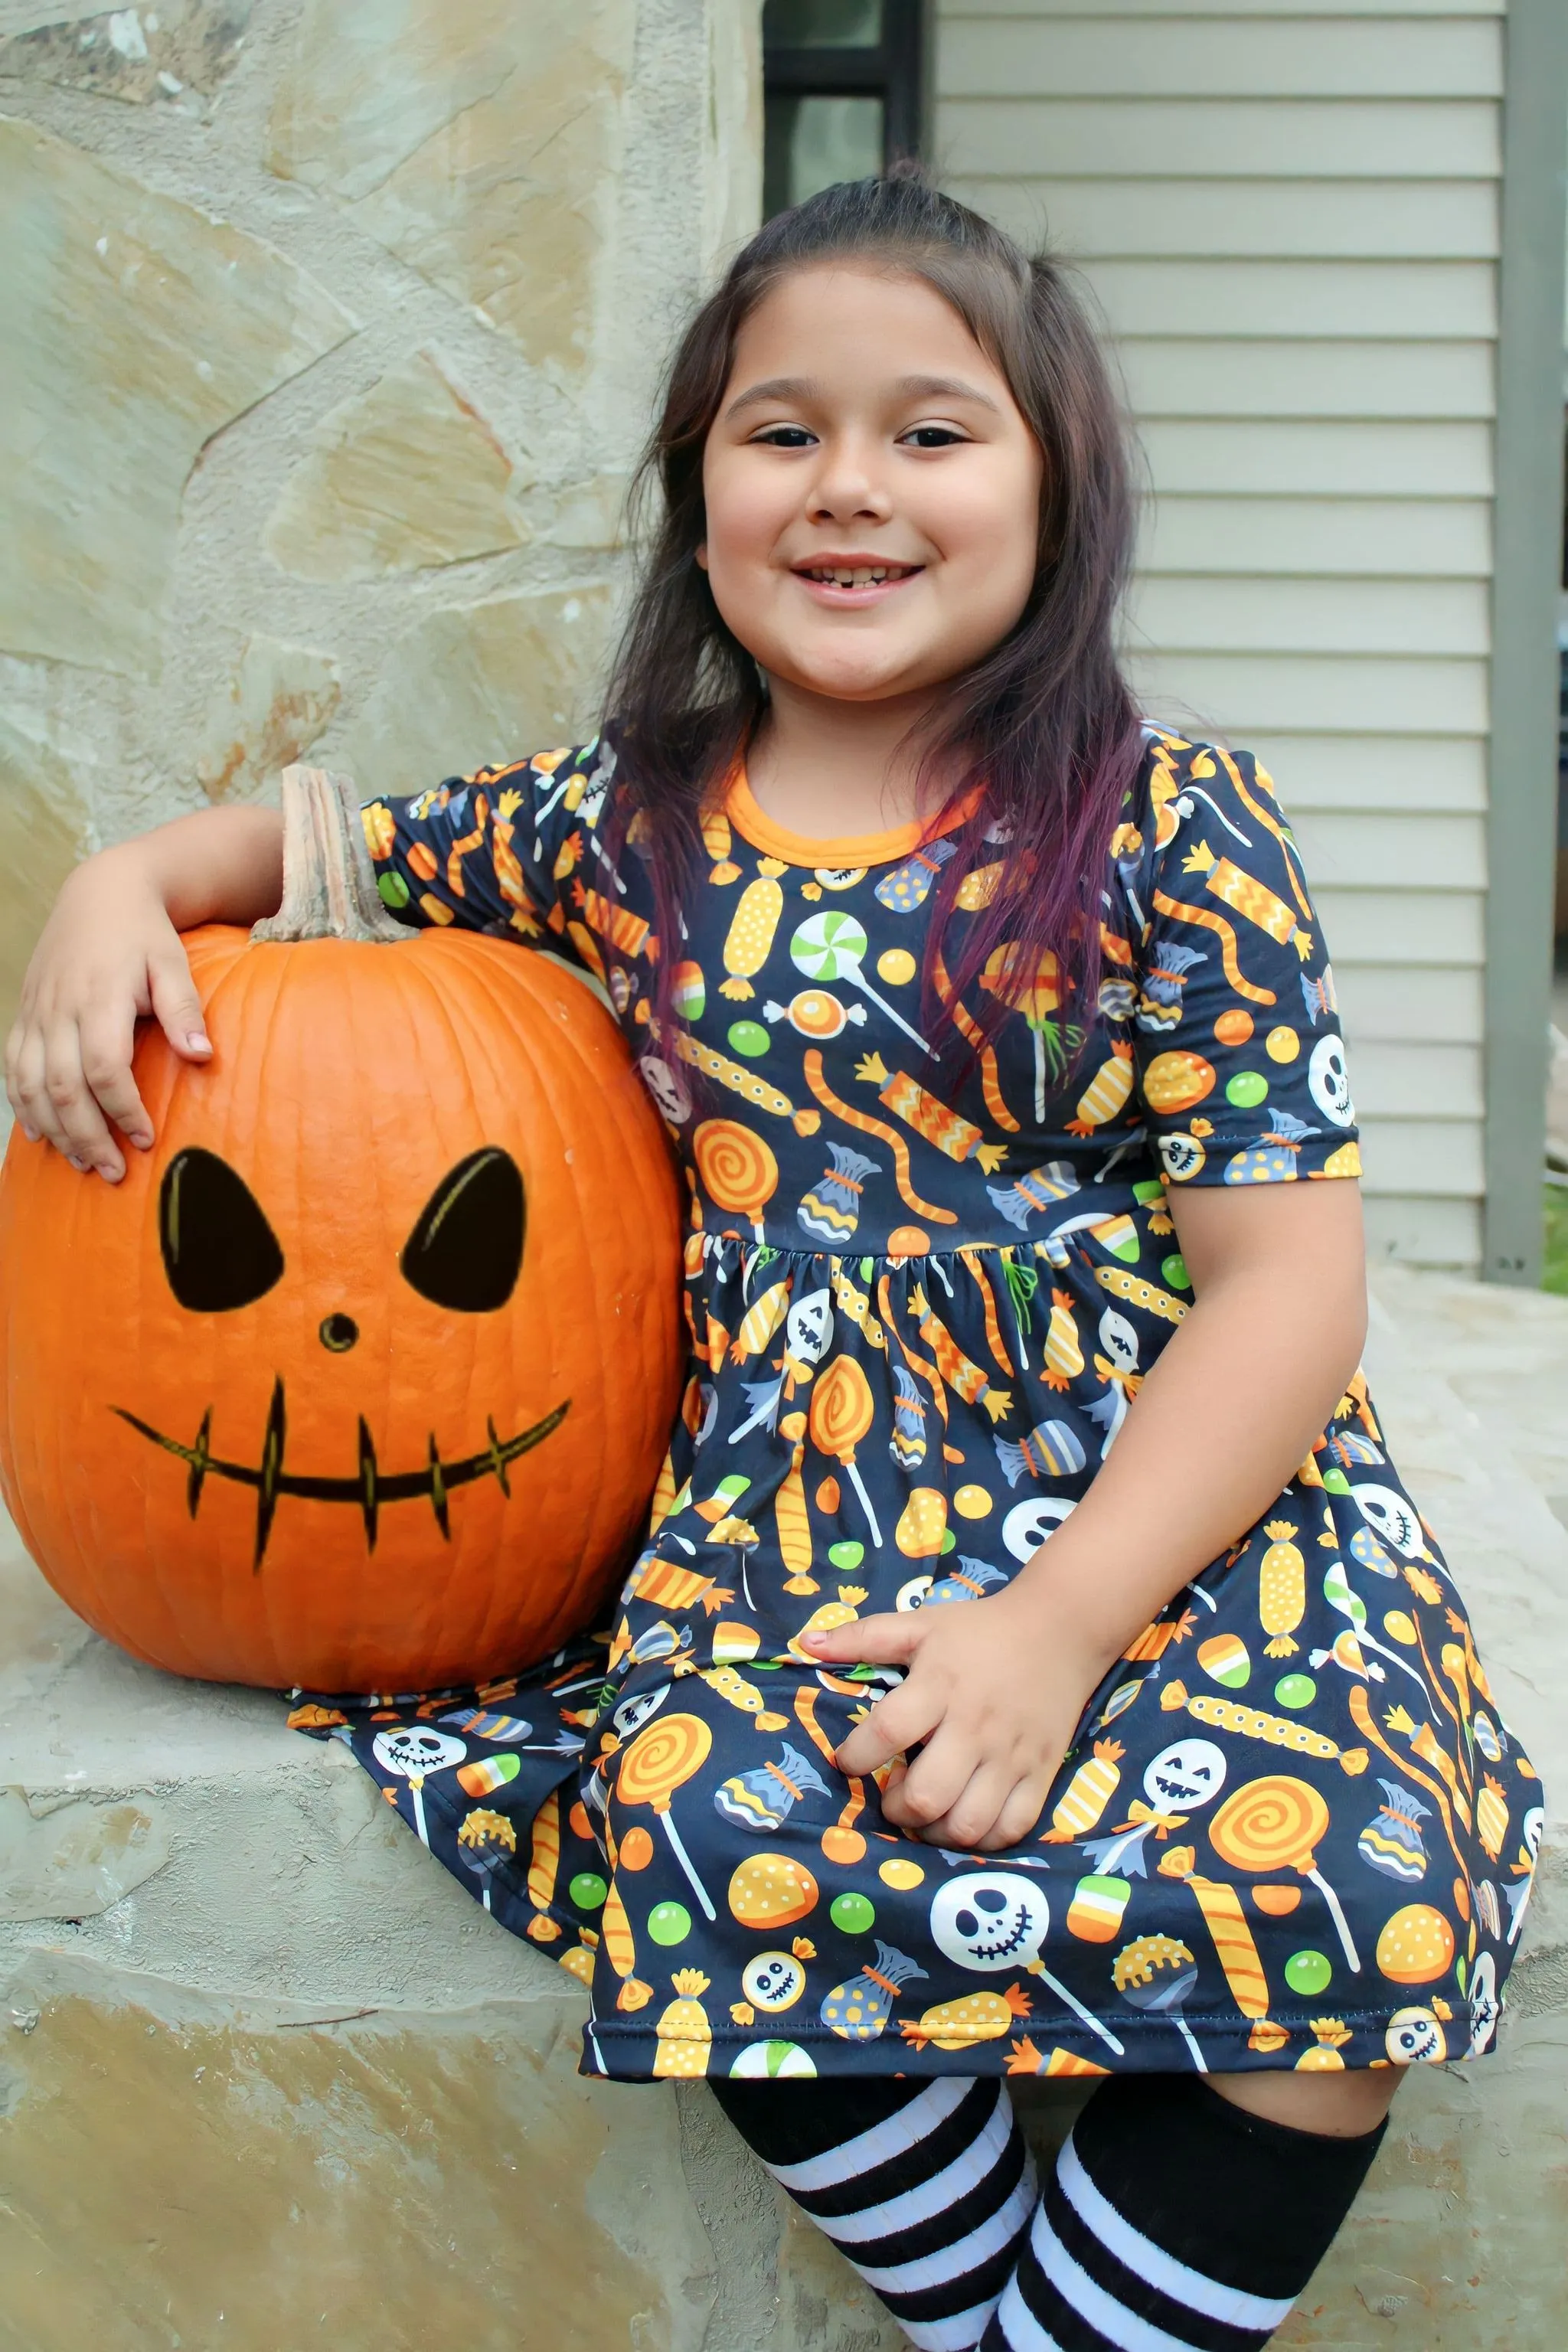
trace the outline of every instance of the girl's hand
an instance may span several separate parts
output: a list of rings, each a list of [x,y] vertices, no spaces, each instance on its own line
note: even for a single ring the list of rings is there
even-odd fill
[[[858,1775],[871,1774],[919,1741],[925,1745],[906,1769],[895,1769],[882,1789],[882,1807],[890,1822],[930,1843],[967,1852],[996,1852],[1016,1844],[1033,1831],[1084,1706],[1111,1663],[1076,1640],[1068,1624],[1043,1607],[1040,1594],[1014,1589],[994,1596],[913,1612],[876,1615],[802,1637],[803,1645],[823,1662],[908,1665],[906,1680],[876,1705],[836,1752],[840,1769]]]
[[[282,827],[276,810],[237,805],[186,816],[87,860],[67,880],[28,967],[19,1013],[6,1045],[6,1093],[28,1139],[45,1138],[81,1171],[94,1168],[110,1183],[122,1178],[125,1164],[108,1121],[143,1150],[153,1142],[153,1127],[130,1072],[136,1019],[155,1016],[177,1055],[201,1064],[213,1053],[180,932],[211,921],[247,926],[278,908],[282,886]]]
[[[134,856],[113,851],[87,862],[68,878],[41,936],[25,980],[20,1010],[6,1044],[6,1093],[28,1139],[46,1139],[80,1171],[94,1169],[110,1182],[121,1181],[126,1165],[108,1122],[142,1150],[153,1143],[153,1127],[131,1073],[137,1017],[154,1014],[177,1054],[197,1062],[212,1052],[184,948],[160,893]]]

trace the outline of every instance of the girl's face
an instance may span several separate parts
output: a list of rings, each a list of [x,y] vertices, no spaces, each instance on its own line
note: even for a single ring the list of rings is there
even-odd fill
[[[947,302],[921,278],[834,264],[794,271],[752,313],[738,335],[731,374],[703,451],[707,536],[698,552],[723,621],[772,678],[833,699],[868,703],[936,688],[984,657],[1021,616],[1034,583],[1044,457],[1004,377]]]

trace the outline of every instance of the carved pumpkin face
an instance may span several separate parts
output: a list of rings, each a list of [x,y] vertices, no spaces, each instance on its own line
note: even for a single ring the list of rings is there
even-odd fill
[[[79,1177],[48,1150],[15,1135],[0,1187],[0,1314],[5,1352],[0,1453],[6,1498],[35,1559],[64,1598],[110,1639],[153,1664],[209,1678],[346,1691],[423,1687],[493,1676],[530,1663],[588,1623],[640,1528],[679,1396],[679,1202],[665,1138],[611,1022],[589,990],[558,962],[488,940],[424,932],[392,946],[323,940],[280,946],[212,929],[187,940],[216,1053],[208,1068],[180,1066],[153,1028],[140,1036],[135,1072],[159,1139],[116,1189]]]

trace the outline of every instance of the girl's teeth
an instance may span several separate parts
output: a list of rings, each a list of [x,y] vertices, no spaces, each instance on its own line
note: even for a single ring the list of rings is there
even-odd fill
[[[878,567],[855,569],[818,569],[811,575],[820,582],[848,587],[882,583],[890,576],[903,576],[897,568]]]

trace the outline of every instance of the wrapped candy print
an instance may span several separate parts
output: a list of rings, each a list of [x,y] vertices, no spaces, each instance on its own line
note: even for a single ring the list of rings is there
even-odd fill
[[[915,1979],[927,1979],[928,1971],[879,1937],[876,1941],[876,1958],[858,1974],[832,1989],[823,1999],[819,2011],[821,2021],[835,2034],[845,2041],[869,2041],[879,2037],[891,2021],[895,1999],[901,1985]]]
[[[1260,1143],[1236,1154],[1226,1164],[1224,1181],[1227,1186],[1295,1180],[1298,1161],[1302,1143],[1322,1131],[1282,1109],[1273,1114],[1270,1129]]]
[[[1416,1884],[1425,1876],[1429,1861],[1419,1824],[1430,1815],[1430,1807],[1398,1783],[1383,1778],[1379,1782],[1384,1793],[1384,1804],[1361,1832],[1357,1849],[1363,1862],[1401,1884]]]
[[[879,1164],[848,1147],[830,1142],[827,1146],[830,1166],[798,1202],[797,1219],[804,1231],[830,1244],[842,1244],[854,1234],[859,1221],[861,1194],[867,1178],[879,1171]]]
[[[1079,1192],[1079,1179],[1068,1162],[1053,1161],[1017,1178],[1010,1187],[987,1186],[988,1196],[1003,1216],[1021,1232],[1028,1232],[1031,1215],[1051,1215],[1063,1202]]]
[[[928,843],[905,863],[891,869],[874,886],[874,896],[879,904],[892,912],[906,913],[916,911],[923,905],[942,866],[953,856],[955,845],[950,838],[941,837]]]
[[[1204,951],[1173,942],[1162,950],[1158,963],[1146,971],[1137,1005],[1136,1024],[1146,1032],[1157,1033],[1177,1027],[1183,1016],[1183,994],[1187,978],[1195,967],[1207,960]]]
[[[925,1409],[911,1374],[904,1366],[896,1364],[889,1367],[895,1386],[894,1427],[889,1443],[889,1454],[901,1469],[914,1469],[924,1460],[927,1449],[924,1428]]]
[[[922,1605],[929,1606],[964,1601],[981,1597],[986,1589],[1007,1581],[1006,1572],[978,1559],[959,1555],[956,1569],[932,1580]]]
[[[1072,1475],[1083,1469],[1087,1459],[1084,1445],[1069,1424],[1058,1419],[1043,1423],[1016,1443],[997,1436],[994,1441],[998,1459],[1010,1488],[1026,1475],[1037,1478],[1054,1478]]]
[[[713,1805],[723,1819],[750,1832],[763,1834],[777,1829],[805,1793],[831,1794],[814,1765],[797,1749],[785,1743],[777,1762],[769,1762],[727,1778],[714,1790]]]

